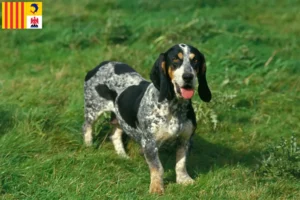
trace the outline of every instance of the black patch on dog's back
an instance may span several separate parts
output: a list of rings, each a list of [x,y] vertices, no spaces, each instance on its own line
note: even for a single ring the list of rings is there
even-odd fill
[[[110,100],[114,102],[116,98],[117,94],[116,91],[110,89],[104,84],[100,84],[96,86],[95,89],[99,95],[99,96],[108,100]]]
[[[106,61],[102,62],[96,67],[90,71],[86,74],[85,81],[87,81],[95,75],[99,69],[101,67],[109,63],[111,61]]]
[[[138,122],[137,116],[140,103],[145,92],[150,83],[146,81],[142,81],[139,85],[136,85],[128,87],[127,89],[122,92],[118,98],[117,103],[119,110],[120,114],[126,123],[130,125],[131,127],[136,128],[136,125]]]
[[[115,70],[115,74],[119,75],[121,74],[133,72],[137,72],[128,65],[123,63],[117,63],[119,64],[115,64],[114,68]]]

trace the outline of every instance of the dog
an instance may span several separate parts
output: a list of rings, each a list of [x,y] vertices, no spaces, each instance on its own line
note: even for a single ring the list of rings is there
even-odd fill
[[[95,121],[102,113],[107,111],[111,112],[111,122],[115,125],[115,129],[111,137],[115,150],[120,156],[127,157],[122,140],[122,133],[124,132],[140,144],[145,158],[149,166],[151,179],[149,192],[161,194],[164,192],[163,181],[163,168],[158,153],[159,147],[165,142],[170,140],[175,141],[177,145],[176,156],[176,182],[182,184],[188,184],[193,183],[193,179],[188,174],[186,168],[186,158],[192,136],[196,128],[196,119],[191,100],[195,92],[198,78],[198,93],[201,99],[205,102],[209,102],[212,96],[206,80],[206,70],[205,57],[199,50],[192,46],[185,44],[177,44],[165,52],[160,54],[153,67],[150,74],[150,78],[152,82],[146,80],[132,68],[126,64],[120,62],[106,61],[101,63],[95,68],[87,73],[84,84],[84,97],[85,121],[83,127],[83,135],[85,144],[88,146],[92,145],[92,126]]]

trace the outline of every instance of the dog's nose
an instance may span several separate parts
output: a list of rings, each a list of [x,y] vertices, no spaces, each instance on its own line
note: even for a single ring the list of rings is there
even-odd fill
[[[192,80],[194,77],[195,76],[191,73],[184,73],[182,76],[183,80],[187,82],[193,81]]]

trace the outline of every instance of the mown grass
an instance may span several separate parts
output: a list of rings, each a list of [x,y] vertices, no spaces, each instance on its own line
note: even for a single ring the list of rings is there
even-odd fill
[[[266,145],[278,142],[281,137],[300,136],[300,78],[300,48],[299,2],[295,0],[283,1],[237,1],[202,0],[179,1],[139,0],[134,1],[118,0],[83,0],[77,1],[43,2],[43,29],[18,31],[0,30],[0,194],[3,199],[259,199],[300,199],[300,181],[283,177],[265,177],[256,173],[255,169],[261,156],[266,150]],[[107,137],[112,128],[102,118],[96,128],[97,135],[94,147],[89,149],[83,147],[81,136],[81,126],[83,122],[83,80],[86,72],[104,60],[116,60],[125,62],[131,65],[144,76],[148,78],[151,67],[158,55],[173,45],[182,42],[191,44],[201,50],[206,56],[208,70],[207,78],[213,93],[213,101],[209,104],[201,103],[198,97],[194,97],[195,105],[199,107],[199,121],[188,163],[188,170],[197,182],[189,187],[175,184],[174,157],[173,147],[164,147],[161,154],[165,171],[166,194],[160,197],[148,194],[149,178],[148,168],[135,143],[129,141],[127,147],[131,160],[125,160],[117,157]],[[217,122],[210,117],[216,116]]]

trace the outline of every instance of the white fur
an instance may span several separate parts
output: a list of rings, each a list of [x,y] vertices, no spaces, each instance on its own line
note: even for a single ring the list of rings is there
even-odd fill
[[[86,146],[91,146],[92,144],[92,138],[93,140],[92,133],[92,126],[88,126],[85,131],[84,136],[84,141]]]
[[[183,148],[179,148],[176,153],[176,168],[175,166],[176,174],[176,182],[182,184],[189,184],[194,182],[194,181],[188,174],[186,168],[186,150],[183,146]]]
[[[128,157],[125,151],[122,140],[122,131],[123,133],[122,129],[118,128],[117,127],[111,137],[112,142],[117,153],[119,155],[125,158],[129,158]]]

